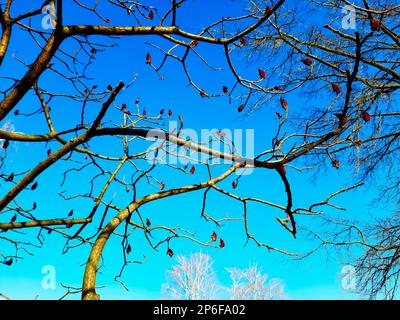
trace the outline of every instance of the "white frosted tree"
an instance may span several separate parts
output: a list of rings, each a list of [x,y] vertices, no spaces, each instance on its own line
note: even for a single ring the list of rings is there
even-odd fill
[[[189,257],[181,256],[177,256],[177,264],[167,271],[166,276],[167,280],[162,289],[163,298],[181,300],[209,300],[221,298],[226,298],[224,293],[228,293],[228,297],[233,300],[262,300],[285,299],[283,280],[275,278],[268,280],[268,275],[262,272],[262,268],[255,264],[251,265],[247,268],[243,269],[235,268],[227,268],[232,282],[230,287],[226,287],[218,286],[219,281],[213,268],[213,262],[210,256],[200,252],[190,255]]]
[[[257,265],[251,265],[245,269],[231,268],[227,269],[230,275],[232,283],[231,287],[229,289],[231,299],[236,300],[262,300],[283,299],[285,298],[283,281],[274,277],[268,281],[268,275],[262,272],[262,268]]]
[[[167,282],[163,286],[162,293],[165,298],[180,300],[206,300],[215,299],[217,290],[216,285],[217,281],[213,268],[213,263],[209,255],[200,252],[190,255],[189,257],[181,256],[177,256],[177,265],[173,266],[171,270],[168,270],[166,274]]]

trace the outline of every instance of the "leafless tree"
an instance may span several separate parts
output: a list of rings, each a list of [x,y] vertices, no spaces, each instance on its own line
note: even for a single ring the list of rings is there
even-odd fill
[[[241,16],[220,19],[201,27],[195,26],[188,31],[178,27],[185,16],[185,0],[174,0],[155,8],[139,1],[69,1],[70,10],[80,10],[83,18],[98,19],[93,25],[67,25],[62,0],[48,0],[27,10],[15,0],[0,3],[0,20],[2,31],[0,42],[0,68],[17,61],[26,69],[23,74],[8,69],[0,79],[0,112],[2,149],[1,160],[1,178],[4,182],[0,199],[1,267],[6,267],[41,245],[47,234],[54,232],[66,239],[65,252],[80,246],[91,246],[91,252],[87,260],[81,292],[83,299],[98,299],[96,279],[104,248],[111,237],[121,238],[122,267],[114,279],[123,285],[123,272],[130,263],[142,263],[141,259],[130,259],[132,238],[140,233],[154,250],[165,248],[168,255],[173,256],[173,243],[178,238],[190,240],[204,246],[222,249],[226,243],[215,234],[199,235],[180,227],[154,223],[153,219],[142,215],[141,210],[147,203],[191,192],[204,192],[201,217],[218,227],[230,220],[241,220],[247,239],[268,250],[290,255],[297,254],[264,242],[250,230],[248,220],[249,204],[259,204],[278,211],[277,222],[295,238],[298,234],[296,216],[322,216],[324,206],[343,209],[332,203],[336,196],[360,186],[367,177],[381,168],[389,169],[392,184],[388,184],[387,192],[396,190],[398,169],[393,160],[398,148],[398,113],[392,103],[399,87],[398,26],[399,7],[393,1],[352,4],[344,0],[319,3],[311,0],[294,5],[284,0],[249,2]],[[153,35],[165,41],[163,46],[150,44],[149,52],[143,54],[143,62],[162,79],[167,60],[179,65],[191,88],[204,99],[225,98],[237,105],[237,111],[250,114],[270,101],[276,101],[281,109],[276,112],[276,132],[260,154],[248,159],[236,149],[234,142],[221,131],[215,132],[207,145],[182,138],[183,119],[178,115],[179,127],[173,132],[169,132],[164,120],[174,116],[172,110],[150,115],[137,99],[132,105],[125,102],[137,78],[107,84],[94,82],[89,70],[103,50],[109,50],[122,37],[141,37],[149,41]],[[287,171],[313,169],[326,161],[338,170],[349,155],[363,172],[361,181],[328,195],[319,202],[298,208]],[[263,199],[238,194],[235,190],[239,182],[244,183],[243,172],[252,169],[273,171],[281,182],[286,203],[276,203]],[[191,76],[190,68],[203,67],[218,71],[201,53],[201,45],[223,50],[232,84],[206,90],[200,80]],[[49,189],[46,198],[59,195],[65,202],[64,213],[57,213],[62,219],[41,210],[40,199],[30,204],[23,196],[42,187],[41,177],[47,174],[61,174],[62,182],[59,192]],[[172,187],[160,177],[159,169],[162,164],[170,170],[170,176],[198,175],[197,165],[170,164],[166,157],[170,155],[196,163],[197,154],[207,155],[207,160],[198,164],[206,167],[207,176],[201,177],[196,184]],[[311,13],[331,17],[333,22],[338,21],[343,4],[355,7],[360,30],[341,31],[328,23],[322,29],[313,25]],[[207,211],[207,198],[211,192],[235,200],[243,210],[243,215],[235,217],[213,217]],[[17,171],[10,167],[12,157],[18,157],[13,150],[16,145],[21,148],[48,148],[42,160],[34,167]],[[318,107],[296,106],[301,116],[293,117],[286,95],[308,92],[318,101]],[[236,56],[247,53],[254,57],[261,53],[263,59],[252,59],[258,70],[254,75],[243,75],[236,66]],[[24,56],[12,55],[13,45],[21,36],[30,38],[37,51],[29,50]],[[70,106],[72,123],[55,123],[54,116],[66,102]],[[71,176],[77,174],[89,185],[82,193],[77,185],[68,193],[64,188]],[[42,7],[48,8],[52,30],[37,29],[32,21],[42,19]],[[131,201],[123,204],[108,195],[113,188],[132,195]],[[95,149],[95,141],[106,141],[120,147],[106,152]],[[35,95],[37,103],[34,110],[23,110],[23,101],[29,95]],[[26,124],[17,132],[11,129],[11,117],[23,117]],[[117,11],[125,24],[116,24],[107,17],[109,10]],[[212,149],[213,141],[223,143],[229,152]],[[214,170],[216,158],[231,164],[221,166],[225,171]],[[21,232],[33,228],[39,230],[33,242],[31,233],[25,237]],[[72,205],[84,200],[87,205],[75,211]],[[273,75],[281,75],[281,83],[272,83]],[[46,80],[56,77],[56,89]],[[89,107],[98,110],[94,117],[87,112]],[[46,127],[34,127],[39,118]],[[121,172],[129,172],[129,181]],[[198,64],[188,62],[197,57]],[[231,187],[224,182],[231,179]],[[45,147],[52,142],[53,149]]]
[[[244,269],[234,268],[228,268],[227,271],[230,275],[231,283],[230,287],[225,286],[220,283],[213,267],[213,262],[210,256],[200,252],[190,255],[189,257],[181,256],[177,256],[177,264],[167,271],[166,276],[166,282],[163,287],[164,297],[179,300],[203,300],[222,299],[226,294],[230,299],[237,300],[264,300],[281,299],[285,298],[284,291],[284,285],[282,279],[268,279],[268,275],[262,272],[262,268],[255,264]]]
[[[234,300],[264,300],[283,299],[285,298],[284,289],[284,285],[281,279],[276,278],[268,280],[268,275],[263,273],[262,268],[255,264],[256,265],[251,265],[245,269],[233,268],[228,269],[232,283],[232,284],[229,290],[231,298]]]
[[[343,174],[350,174],[377,190],[381,190],[381,194],[376,201],[384,208],[386,199],[390,209],[399,202],[400,169],[397,161],[400,147],[398,93],[400,85],[399,26],[400,7],[398,1],[360,0],[356,1],[338,0],[324,1],[313,0],[289,4],[248,38],[250,61],[265,59],[273,75],[281,75],[280,94],[288,96],[297,88],[296,94],[307,100],[307,108],[301,108],[292,123],[297,124],[308,134],[305,138],[313,146],[301,160],[321,168],[329,159],[332,165],[340,170],[343,165],[352,170]],[[370,298],[395,298],[398,286],[399,231],[398,208],[385,217],[362,223],[345,219],[321,217],[326,232],[308,230],[321,243],[318,248],[334,246],[353,250],[357,254],[353,261],[356,267],[360,293]],[[315,104],[313,100],[329,87],[336,92],[350,85],[354,86],[352,90],[346,92],[344,99],[338,98],[327,108],[322,104]],[[342,133],[334,138],[325,141],[314,147],[315,137],[327,137],[328,123],[335,117],[348,124]],[[253,104],[252,113],[274,100],[274,95],[259,95]],[[254,1],[255,8],[262,10],[265,1]],[[353,79],[350,83],[351,65],[357,66],[353,69]],[[305,64],[304,69],[298,68],[298,64]],[[316,120],[320,125],[310,127]],[[309,66],[313,72],[307,73]],[[349,106],[342,109],[343,104]]]
[[[172,267],[172,269],[167,271],[166,277],[167,281],[163,289],[163,295],[168,298],[179,300],[211,300],[217,298],[217,279],[213,267],[213,263],[209,255],[200,252],[190,255],[189,257],[181,256],[177,256],[177,264]]]

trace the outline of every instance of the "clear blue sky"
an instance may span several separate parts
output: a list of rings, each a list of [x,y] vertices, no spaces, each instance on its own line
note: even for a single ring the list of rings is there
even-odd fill
[[[118,98],[117,104],[126,103],[132,108],[136,98],[140,96],[141,104],[151,114],[162,108],[174,110],[174,115],[182,114],[186,126],[198,130],[205,128],[255,129],[256,150],[260,151],[270,147],[271,138],[277,123],[275,113],[279,108],[277,103],[271,103],[249,117],[239,116],[236,109],[240,99],[230,104],[227,98],[201,99],[195,89],[188,87],[181,66],[169,60],[162,73],[166,80],[160,81],[144,62],[146,53],[150,50],[156,65],[162,56],[145,41],[168,47],[165,42],[155,37],[128,37],[115,41],[119,46],[98,53],[95,63],[89,67],[88,73],[97,80],[92,83],[103,87],[123,81],[128,82],[138,73],[138,82]],[[270,253],[252,243],[244,247],[246,239],[241,222],[231,222],[216,232],[225,239],[226,247],[222,250],[206,249],[185,240],[172,241],[175,254],[189,254],[201,250],[210,254],[215,261],[215,268],[224,284],[229,283],[224,269],[228,267],[246,267],[250,262],[259,264],[270,277],[283,279],[288,297],[295,299],[346,299],[355,297],[342,289],[339,274],[346,257],[339,258],[333,251],[330,255],[317,254],[302,261],[296,261],[280,254]],[[10,268],[0,265],[0,290],[13,298],[59,298],[65,291],[58,285],[56,291],[41,289],[41,270],[44,265],[54,265],[57,271],[57,282],[78,287],[81,283],[84,263],[89,253],[89,247],[76,249],[62,256],[63,240],[53,234],[47,237],[43,249],[33,249],[34,256],[27,256]],[[121,265],[120,239],[110,241],[105,250],[105,266],[99,276],[98,284],[107,287],[99,291],[103,298],[128,298],[155,299],[160,297],[160,288],[165,279],[165,272],[175,261],[165,255],[165,247],[158,252],[152,251],[139,236],[131,240],[134,258],[140,259],[144,254],[147,258],[143,265],[131,265],[122,277],[130,290],[127,294],[122,287],[113,280]],[[18,199],[27,205],[37,200],[38,208],[36,213],[39,218],[64,216],[74,207],[76,217],[84,217],[90,212],[92,201],[65,202],[56,195],[56,190],[67,190],[70,195],[80,190],[87,191],[89,174],[71,176],[66,185],[60,188],[61,176],[58,172],[68,164],[60,162],[39,178],[39,188],[34,192],[25,192]],[[178,224],[196,232],[204,241],[216,227],[200,219],[202,192],[179,196],[151,204],[141,210],[142,215],[151,217],[153,223],[161,223],[167,219],[171,225]],[[353,176],[352,168],[342,167],[339,171],[329,168],[315,179],[308,174],[288,169],[288,175],[293,187],[295,206],[299,207],[323,199],[337,190],[349,185]],[[303,239],[293,240],[288,233],[279,226],[275,219],[278,212],[264,206],[251,206],[249,214],[251,231],[269,244],[300,253],[306,252],[316,244]],[[179,26],[195,32],[217,18],[243,14],[243,1],[207,1],[188,1],[183,10],[186,14],[178,19]],[[276,173],[258,170],[240,182],[237,192],[242,195],[252,195],[284,204],[284,188]],[[342,215],[363,220],[381,214],[381,210],[369,206],[375,195],[368,186],[339,197],[334,202],[349,209]],[[4,173],[31,168],[44,158],[49,147],[55,150],[58,144],[40,145],[33,147],[20,143],[15,146],[15,153],[3,169]],[[220,93],[222,85],[233,86],[234,80],[228,71],[216,72],[210,71],[192,54],[190,68],[193,78],[208,92]],[[79,105],[60,99],[51,104],[55,126],[60,130],[78,122],[80,114]],[[187,177],[161,167],[157,175],[167,182],[166,188],[201,181],[206,177],[205,169],[199,167],[195,175]],[[213,195],[208,202],[208,211],[220,216],[241,214],[241,204]],[[9,116],[17,130],[33,133],[46,132],[43,116],[32,118],[26,127],[26,118]],[[11,49],[18,56],[30,62],[36,47],[17,31]],[[222,48],[201,43],[197,50],[213,64],[226,69]],[[239,70],[256,77],[259,66],[268,72],[268,62],[261,59],[258,63],[248,63],[245,58],[234,55]],[[72,10],[65,2],[65,23],[102,23],[94,18],[88,19],[78,10]],[[62,91],[57,76],[47,71],[39,85],[49,90]],[[24,69],[18,62],[12,59],[10,53],[7,64],[1,70],[1,75],[22,74]],[[39,107],[35,97],[29,93],[17,108],[22,112],[31,112]],[[118,153],[110,139],[100,138],[90,144],[96,149]],[[294,115],[306,101],[295,94],[286,97]],[[122,207],[130,201],[124,190],[119,190],[114,201]],[[110,11],[111,24],[127,24],[130,19],[121,17]],[[300,223],[310,227],[317,227],[311,219],[299,219]],[[140,195],[155,192],[154,188],[143,185]],[[93,104],[88,107],[89,115],[94,115],[100,106]],[[110,200],[117,190],[111,188],[105,198]],[[40,17],[32,21],[33,26],[40,28]],[[108,120],[119,115],[113,111],[106,116]],[[0,185],[0,191],[3,195],[7,190],[5,185]],[[68,42],[62,47],[67,50],[72,43]],[[28,231],[33,240],[36,232]],[[311,106],[322,101],[307,102]],[[231,180],[221,185],[229,187]],[[329,97],[329,93],[322,93],[323,97]],[[101,182],[95,189],[101,189]],[[130,174],[123,171],[121,176]]]

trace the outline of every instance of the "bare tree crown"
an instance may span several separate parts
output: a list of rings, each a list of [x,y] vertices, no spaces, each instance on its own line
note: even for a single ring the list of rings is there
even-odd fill
[[[344,210],[333,202],[336,196],[361,186],[372,175],[389,173],[384,194],[398,195],[399,171],[396,161],[399,145],[397,91],[400,87],[399,58],[400,41],[398,31],[400,8],[394,1],[359,0],[354,3],[346,0],[290,2],[283,0],[247,2],[239,16],[222,18],[206,25],[181,28],[185,15],[186,0],[165,1],[157,7],[138,1],[78,1],[46,0],[27,9],[16,0],[7,0],[0,4],[1,37],[0,42],[0,112],[2,149],[0,156],[1,180],[0,217],[1,267],[8,267],[41,244],[46,235],[54,232],[66,240],[64,252],[79,246],[91,246],[80,291],[83,299],[97,299],[96,278],[104,248],[111,237],[120,237],[123,256],[120,273],[114,278],[122,284],[123,271],[129,264],[143,262],[130,259],[133,237],[140,232],[153,250],[163,249],[168,256],[174,256],[174,242],[183,239],[218,249],[226,247],[217,229],[230,220],[241,220],[246,239],[267,250],[295,256],[297,252],[278,247],[253,234],[249,226],[249,205],[256,204],[276,210],[278,224],[295,239],[298,235],[298,216],[322,217],[324,207]],[[179,67],[193,94],[205,99],[226,99],[238,114],[250,116],[272,103],[275,120],[273,136],[261,146],[263,151],[251,157],[242,154],[224,131],[214,131],[206,144],[184,137],[184,118],[161,106],[158,113],[149,112],[137,98],[133,103],[124,101],[136,86],[136,76],[116,83],[96,84],[96,72],[104,72],[95,59],[128,36],[142,39],[149,45],[141,62],[162,81],[170,62]],[[210,222],[210,235],[198,235],[181,227],[161,224],[141,214],[141,209],[148,203],[191,192],[202,192],[201,217]],[[351,163],[358,173],[356,182],[304,207],[297,206],[300,195],[292,193],[291,170],[313,170],[326,164],[340,171],[343,163]],[[390,252],[393,261],[388,268],[398,270],[398,242],[387,244],[383,239],[394,239],[392,234],[374,239],[379,245],[371,244],[360,229],[351,225],[356,234],[342,241],[328,239],[311,229],[321,245],[360,245],[369,249],[359,265],[362,270],[374,259],[373,265],[384,263],[377,251]],[[236,188],[246,183],[245,170],[271,171],[280,182],[285,201],[281,203],[240,194]],[[192,75],[192,57],[202,66],[216,72],[221,71],[202,55],[202,45],[222,54],[227,68],[222,74],[230,79],[217,88],[206,88],[205,81]],[[46,198],[61,197],[65,203],[59,219],[41,209],[41,199],[28,203],[25,196],[46,187],[47,174],[59,174],[62,180],[60,190],[47,190]],[[236,201],[243,213],[236,217],[211,216],[206,209],[211,192]],[[16,148],[47,148],[40,161],[28,169],[20,171],[11,161],[24,162]],[[160,167],[176,178],[192,175],[199,179],[195,184],[172,186],[161,178]],[[22,59],[12,50],[21,38],[30,39],[29,50]],[[64,123],[57,123],[55,115],[66,102],[72,110]],[[68,15],[75,10],[92,24],[68,24]],[[111,190],[129,193],[131,200],[125,203],[113,200]],[[379,273],[365,278],[386,283],[388,274],[397,279],[397,270],[383,274]],[[250,75],[243,72],[239,60],[246,56],[255,72]],[[78,174],[86,189],[77,186],[65,191],[72,176]],[[293,106],[292,97],[308,97],[310,104]],[[30,232],[22,240],[19,230],[36,230],[38,243]],[[179,126],[171,132],[165,122],[175,119]],[[119,20],[107,16],[112,11],[130,24],[119,24]],[[22,104],[33,96],[35,102],[28,110]],[[97,143],[112,145],[112,149],[96,148]],[[19,63],[22,73],[6,66]],[[213,142],[223,144],[224,151],[213,148]],[[184,162],[169,163],[167,157],[175,157]],[[25,124],[15,129],[14,119]],[[206,175],[200,175],[199,167],[205,167]],[[350,224],[340,221],[339,225],[347,229]],[[75,208],[71,205],[78,202],[86,205]],[[156,36],[163,44],[151,42]],[[34,22],[42,19],[41,29]]]

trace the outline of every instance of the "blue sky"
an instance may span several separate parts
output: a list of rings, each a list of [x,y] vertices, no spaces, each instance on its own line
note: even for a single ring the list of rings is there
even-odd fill
[[[277,123],[275,111],[279,110],[278,103],[270,103],[248,117],[238,115],[236,109],[240,99],[230,104],[227,98],[201,99],[198,93],[188,85],[180,65],[170,60],[162,72],[166,80],[160,81],[144,62],[146,53],[151,52],[155,64],[163,57],[145,41],[168,47],[167,43],[155,37],[128,37],[113,41],[119,45],[98,53],[95,62],[87,70],[96,80],[90,83],[104,87],[122,80],[128,83],[136,73],[138,81],[117,99],[117,104],[126,103],[133,108],[135,99],[140,96],[141,106],[150,114],[157,114],[161,108],[173,109],[175,121],[178,114],[183,115],[185,126],[198,130],[205,128],[254,129],[256,151],[268,148]],[[356,297],[341,288],[339,272],[348,259],[332,252],[328,255],[318,253],[302,261],[297,261],[282,255],[268,252],[252,243],[244,247],[246,240],[242,222],[232,222],[219,229],[199,218],[203,193],[199,192],[152,203],[141,210],[142,215],[150,217],[155,224],[168,220],[171,225],[178,224],[196,232],[204,241],[215,229],[228,245],[222,250],[204,248],[183,239],[172,242],[175,253],[187,255],[201,250],[212,256],[218,276],[224,284],[228,284],[225,267],[244,267],[256,262],[273,278],[280,278],[285,282],[288,299],[347,299]],[[59,284],[56,290],[42,290],[41,285],[43,265],[53,265],[57,271],[57,282],[73,286],[80,285],[89,247],[79,248],[62,255],[63,240],[53,234],[48,236],[42,249],[33,249],[34,256],[27,255],[10,268],[0,265],[0,291],[14,298],[32,299],[37,295],[42,299],[60,297],[65,291]],[[98,285],[107,287],[99,291],[103,298],[158,299],[165,278],[165,273],[176,260],[166,256],[164,248],[155,253],[139,235],[131,240],[134,259],[141,259],[145,255],[145,263],[138,265],[132,265],[125,271],[123,279],[131,291],[127,292],[113,280],[121,265],[120,239],[113,239],[108,243],[104,253],[105,266],[98,278]],[[61,176],[60,171],[71,166],[61,161],[39,178],[39,188],[34,192],[24,192],[19,198],[22,204],[38,203],[37,217],[63,217],[74,207],[76,217],[83,217],[90,211],[92,202],[87,200],[65,202],[52,191],[67,190],[68,195],[87,189],[91,170],[81,175],[73,174],[64,186],[60,188]],[[321,200],[337,190],[351,184],[354,173],[352,168],[344,166],[339,170],[328,168],[315,178],[288,168],[288,176],[292,184],[296,207]],[[279,226],[275,219],[278,212],[267,207],[250,205],[250,229],[261,239],[272,245],[300,253],[306,252],[316,244],[304,239],[293,240],[288,233]],[[198,50],[209,62],[225,70],[220,72],[209,71],[193,54],[190,59],[190,72],[201,88],[209,92],[220,93],[222,85],[233,86],[234,80],[227,70],[222,47],[199,43]],[[185,18],[178,18],[179,26],[195,32],[217,18],[243,14],[243,1],[197,1],[189,1],[184,8]],[[252,174],[242,179],[237,190],[238,194],[255,196],[280,203],[285,202],[283,186],[276,173],[257,170]],[[367,186],[338,197],[334,202],[349,209],[342,216],[363,220],[382,215],[384,210],[370,205],[376,194],[373,188]],[[48,148],[57,149],[57,143],[41,144],[30,147],[25,143],[14,144],[10,160],[3,168],[4,173],[31,168],[44,158]],[[78,122],[80,106],[62,98],[51,103],[55,126],[60,130]],[[157,172],[159,179],[167,182],[167,188],[202,181],[206,176],[205,168],[198,168],[194,177],[180,175],[161,167]],[[211,195],[207,210],[221,217],[227,214],[241,216],[241,205],[220,196]],[[17,56],[32,61],[32,53],[36,52],[35,44],[16,31],[11,49]],[[43,116],[33,117],[26,127],[26,118],[9,116],[17,130],[37,133],[47,131]],[[238,69],[257,78],[257,68],[268,68],[268,62],[261,60],[257,63],[248,63],[243,55],[233,55]],[[65,4],[65,23],[102,23],[97,19],[85,15]],[[60,92],[65,89],[57,76],[48,71],[40,82],[40,86]],[[90,144],[94,149],[119,153],[112,139],[100,138]],[[286,97],[294,115],[305,103],[316,104],[322,100],[308,102],[296,93]],[[0,75],[23,74],[24,68],[10,56]],[[111,188],[105,198],[110,199],[115,195],[115,202],[122,207],[129,203],[130,195],[123,191]],[[28,113],[39,107],[37,99],[28,93],[18,107],[20,111]],[[118,17],[113,11],[107,11],[112,24],[127,24],[130,19]],[[88,117],[96,115],[99,106],[91,103],[88,107]],[[151,187],[142,185],[140,195],[157,191]],[[308,227],[318,227],[311,219],[298,219]],[[106,119],[120,116],[116,111],[110,111]],[[32,20],[33,26],[40,27],[40,18]],[[0,193],[5,194],[7,186],[0,184]],[[28,231],[26,237],[35,238],[35,231]],[[64,50],[72,47],[71,41],[63,45]],[[229,188],[231,179],[220,185]],[[121,176],[129,177],[129,172],[122,170]],[[98,190],[103,186],[100,183],[94,187]],[[329,97],[331,93],[322,93],[323,97]],[[107,165],[110,170],[116,165]],[[31,6],[26,2],[21,5]]]

